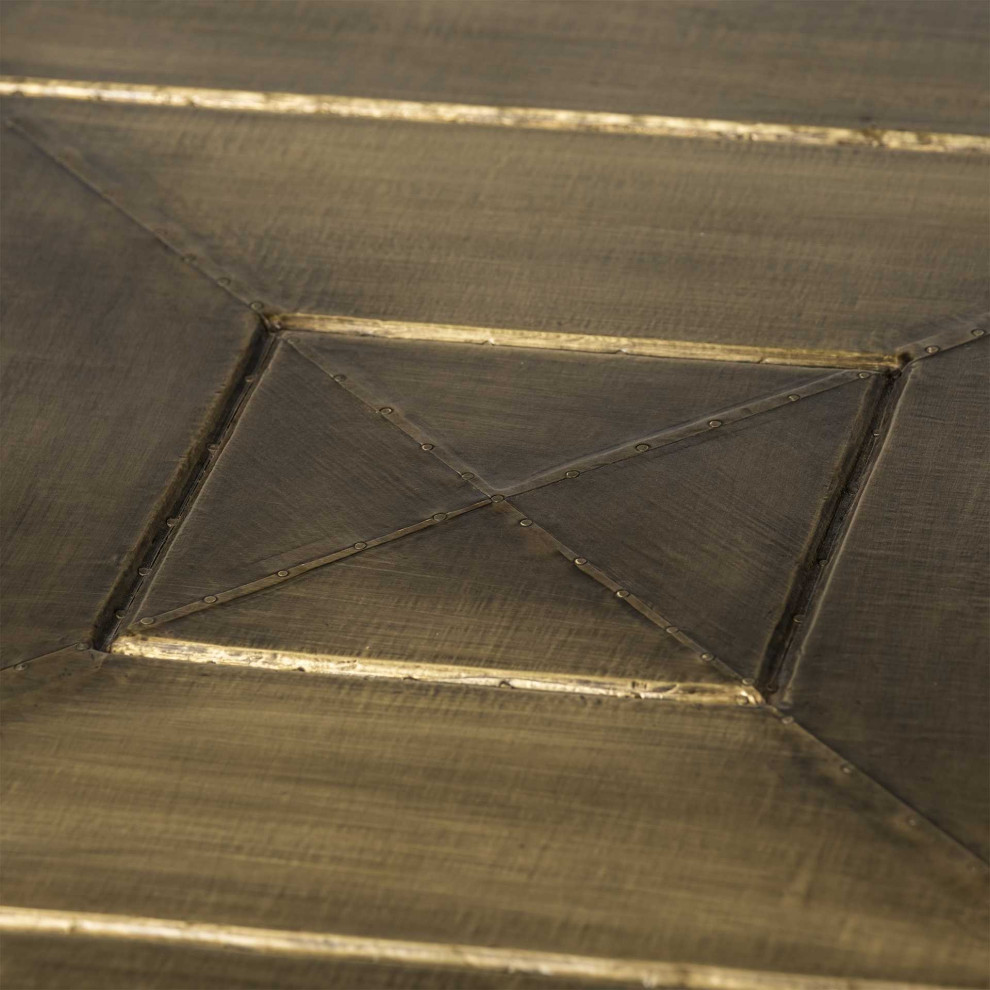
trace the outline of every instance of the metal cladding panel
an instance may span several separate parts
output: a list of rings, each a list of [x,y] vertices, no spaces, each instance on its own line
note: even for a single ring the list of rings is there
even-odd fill
[[[830,500],[834,498],[869,411],[870,382],[855,379],[831,390],[734,423],[715,424],[703,435],[515,497],[512,501],[528,516],[608,573],[625,588],[647,600],[668,619],[742,675],[755,679],[796,577],[802,569]]]
[[[420,100],[553,107],[857,127],[986,133],[988,94],[976,81],[987,76],[987,7],[981,2],[823,2],[648,2],[498,2],[308,3],[150,2],[7,2],[3,3],[4,72],[22,75]]]
[[[768,394],[784,392],[823,377],[828,372],[818,369],[712,361],[668,360],[620,354],[602,354],[348,337],[315,333],[288,334],[294,345],[331,374],[341,374],[401,413],[422,434],[466,464],[496,491],[523,485],[530,478],[620,444],[633,443],[653,434]]]
[[[989,345],[984,340],[924,360],[912,367],[884,449],[857,508],[797,660],[796,672],[785,696],[797,716],[824,739],[981,855],[987,856],[990,824],[990,735],[987,589],[990,584],[990,478],[986,432],[990,402]]]
[[[925,823],[912,827],[900,805],[866,779],[841,772],[840,762],[797,727],[756,708],[707,707],[419,684],[406,681],[372,684],[313,676],[107,657],[78,671],[74,692],[8,705],[4,812],[5,898],[20,906],[246,925],[632,959],[688,960],[755,970],[982,985],[987,919],[980,903],[986,871],[971,872],[972,857]]]
[[[693,651],[639,614],[607,589],[581,572],[534,528],[520,526],[518,516],[489,506],[333,563],[266,590],[155,627],[151,635],[172,642],[216,647],[215,656],[223,656],[225,647],[429,664],[444,664],[541,673],[684,681],[720,681],[718,675]]]
[[[776,147],[772,145],[405,123],[276,116],[24,100],[18,112],[51,149],[74,148],[82,169],[108,183],[131,213],[177,241],[273,312],[335,314],[355,317],[765,346],[884,351],[917,337],[912,326],[986,308],[990,240],[983,218],[988,200],[985,156],[902,154],[871,148]]]
[[[135,552],[200,454],[249,347],[257,324],[253,314],[166,249],[156,239],[15,134],[7,133],[3,143],[3,413],[6,436],[3,455],[4,605],[3,663],[17,663],[93,637],[93,630],[119,579],[136,564]]]
[[[262,578],[361,541],[369,541],[441,513],[462,508],[484,496],[388,422],[388,417],[366,406],[290,345],[280,344],[224,447],[216,453],[214,465],[188,516],[176,526],[174,542],[156,571],[142,609],[149,615],[164,612]]]

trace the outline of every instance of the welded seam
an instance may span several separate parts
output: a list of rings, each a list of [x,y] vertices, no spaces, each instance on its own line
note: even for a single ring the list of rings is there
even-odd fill
[[[165,636],[128,635],[117,640],[113,646],[112,654],[134,660],[158,660],[179,663],[209,664],[279,672],[297,672],[326,677],[413,682],[459,687],[498,688],[598,697],[626,698],[709,705],[758,704],[758,699],[749,691],[734,684],[683,682],[653,678],[630,678],[451,664],[251,648],[185,640],[172,640]]]
[[[411,123],[480,126],[561,132],[765,143],[796,146],[827,147],[853,146],[926,153],[990,153],[990,138],[976,135],[874,128],[850,128],[577,110],[351,97],[331,94],[320,95],[10,76],[0,77],[0,95],[63,99],[159,107],[173,107],[290,116],[346,118]]]
[[[166,623],[270,588],[299,577],[321,567],[438,525],[441,523],[490,504],[488,498],[444,512],[439,512],[428,518],[378,537],[371,538],[280,570],[256,580],[228,589],[217,590],[197,600],[165,612],[141,617],[129,627],[128,632],[137,631]]]
[[[443,968],[509,975],[522,974],[553,979],[619,983],[656,990],[676,987],[682,990],[938,990],[930,985],[749,970],[692,964],[584,956],[521,949],[377,938],[323,932],[291,931],[123,915],[6,906],[0,908],[0,932],[82,939],[122,940],[161,945],[229,950],[261,956]]]
[[[768,644],[757,679],[760,691],[770,699],[777,694],[790,676],[789,652],[800,639],[800,630],[807,628],[804,620],[814,606],[815,598],[823,584],[823,573],[841,541],[850,519],[859,490],[865,483],[884,441],[894,407],[902,390],[904,378],[898,371],[883,377],[871,410],[865,417],[861,414],[855,438],[839,467],[837,481],[830,498],[820,514],[816,531],[792,583],[780,618]]]
[[[734,406],[710,412],[694,420],[615,445],[587,456],[573,460],[550,471],[539,474],[502,491],[506,496],[522,495],[552,485],[576,479],[588,471],[655,452],[688,439],[716,436],[722,427],[732,425],[752,417],[770,412],[804,399],[813,397],[841,386],[875,377],[873,372],[841,371],[798,386],[752,399]]]
[[[268,313],[270,308],[258,298],[260,294],[242,277],[232,277],[234,266],[217,264],[208,255],[202,244],[149,201],[143,202],[143,213],[152,215],[144,219],[129,207],[124,188],[108,179],[95,164],[60,137],[51,136],[33,120],[6,118],[3,124],[61,167],[95,194],[147,233],[196,272],[224,291],[235,300],[248,306],[271,328]]]
[[[896,355],[874,352],[727,344],[642,337],[599,335],[593,334],[393,321],[319,314],[280,314],[272,316],[273,324],[284,330],[395,340],[469,344],[640,356],[646,357],[861,370],[898,367],[901,361]]]

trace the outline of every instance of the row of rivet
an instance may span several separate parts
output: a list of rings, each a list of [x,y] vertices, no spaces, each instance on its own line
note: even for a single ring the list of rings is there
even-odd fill
[[[220,593],[208,595],[194,602],[155,616],[146,616],[139,619],[138,623],[146,627],[164,621],[169,621],[200,610],[204,607],[237,599],[253,592],[267,589],[287,578],[304,574],[320,566],[345,558],[372,546],[377,547],[405,535],[416,532],[485,505],[490,501],[500,501],[502,496],[497,497],[452,511],[435,513],[429,519],[386,535],[369,542],[359,541],[334,553],[297,565],[290,569],[281,569],[265,577]],[[138,572],[144,577],[152,572],[151,567],[141,567]],[[119,612],[117,617],[124,617]]]
[[[758,399],[722,414],[722,418],[712,418],[678,426],[658,433],[637,442],[630,447],[624,444],[588,457],[585,461],[579,462],[580,468],[572,468],[561,474],[555,471],[533,477],[521,486],[510,491],[508,495],[519,495],[560,481],[579,477],[582,470],[590,470],[659,448],[709,430],[715,430],[730,422],[734,423],[758,414],[776,409],[788,402],[793,402],[840,386],[854,379],[869,379],[875,377],[872,371],[832,373],[805,385],[801,392],[792,392],[785,395],[777,394]],[[739,412],[738,416],[729,417],[731,412]]]

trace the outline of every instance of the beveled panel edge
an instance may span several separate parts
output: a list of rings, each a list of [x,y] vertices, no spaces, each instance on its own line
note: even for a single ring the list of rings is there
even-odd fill
[[[135,660],[152,660],[251,668],[269,671],[297,672],[327,677],[395,680],[470,687],[514,689],[590,696],[678,702],[692,704],[758,707],[763,701],[754,689],[737,683],[686,683],[649,679],[638,679],[476,667],[325,654],[316,654],[212,644],[172,639],[164,635],[148,636],[128,634],[117,639],[110,648],[113,654]]]
[[[686,963],[604,958],[528,950],[448,943],[432,943],[318,932],[281,930],[100,913],[7,906],[0,907],[0,932],[80,938],[124,940],[166,945],[227,949],[258,955],[447,967],[495,973],[519,973],[584,981],[606,980],[654,990],[676,987],[686,990],[934,990],[933,985],[734,969]]]
[[[600,353],[620,353],[648,357],[863,370],[875,370],[900,367],[903,362],[899,356],[875,352],[734,345],[643,337],[635,337],[394,321],[309,313],[284,313],[271,316],[274,329],[429,342],[472,344]]]
[[[812,147],[865,147],[906,152],[990,154],[990,137],[975,135],[868,127],[850,128],[592,111],[351,97],[331,94],[303,94],[11,76],[0,77],[0,94],[30,98],[50,98],[137,105],[290,116],[347,118],[412,123],[463,125],[622,136],[683,138]]]

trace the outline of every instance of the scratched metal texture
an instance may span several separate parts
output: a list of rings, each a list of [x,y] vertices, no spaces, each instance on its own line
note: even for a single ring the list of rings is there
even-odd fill
[[[78,663],[74,691],[47,695],[44,683],[7,706],[4,830],[5,899],[16,905],[396,938],[630,958],[689,960],[748,969],[982,985],[987,922],[982,900],[985,877],[966,852],[924,824],[912,828],[901,805],[860,778],[842,773],[837,758],[768,712],[747,708],[714,708],[395,682],[373,684],[310,676],[106,657]]]
[[[519,509],[642,598],[741,674],[755,677],[796,576],[810,548],[820,517],[839,483],[852,446],[857,441],[870,407],[871,382],[856,381],[734,424],[720,426],[699,437],[512,498]]]
[[[202,111],[21,99],[16,110],[54,147],[75,147],[97,181],[111,181],[131,213],[184,234],[192,252],[247,285],[271,311],[305,311],[363,317],[751,345],[887,351],[917,337],[911,327],[987,307],[990,236],[985,222],[988,170],[984,156],[914,155],[867,148],[805,148],[661,138],[636,138],[387,122],[273,117]]]
[[[712,361],[668,360],[619,355],[399,341],[295,333],[287,335],[294,345],[331,374],[343,374],[403,413],[424,435],[446,447],[495,489],[508,488],[560,465],[768,394],[784,391],[823,377],[828,370]]]
[[[533,529],[521,527],[516,518],[490,505],[430,529],[336,562],[279,586],[155,627],[153,634],[172,641],[422,663],[438,663],[561,674],[663,679],[675,681],[719,681],[719,676],[692,651],[579,570]]]
[[[457,509],[483,498],[477,490],[336,383],[333,378],[289,345],[280,345],[245,408],[187,517],[179,520],[174,543],[157,569],[142,611],[155,615],[349,546],[385,535],[440,513]]]
[[[786,697],[797,716],[836,748],[986,858],[990,823],[990,697],[987,589],[990,585],[990,463],[987,434],[990,406],[990,346],[983,340],[923,361],[912,368],[883,452],[853,517],[849,533],[834,564]]]
[[[4,604],[3,663],[16,663],[92,637],[95,623],[118,579],[135,561],[136,549],[197,454],[248,349],[256,323],[254,315],[182,262],[147,233],[15,134],[7,133],[3,140],[2,321],[4,428],[2,522],[4,534],[3,596]]]
[[[356,960],[325,960],[253,953],[207,946],[161,945],[119,940],[52,937],[7,933],[0,958],[0,980],[10,990],[105,990],[109,987],[131,990],[232,990],[313,990],[317,988],[339,988],[343,990],[566,990],[628,988],[629,984],[597,979],[592,982],[517,973],[367,962]]]
[[[986,86],[988,11],[982,2],[807,2],[567,2],[239,3],[113,3],[7,2],[2,6],[6,73],[113,81],[510,105],[521,105],[841,126],[986,133],[988,109]]]

